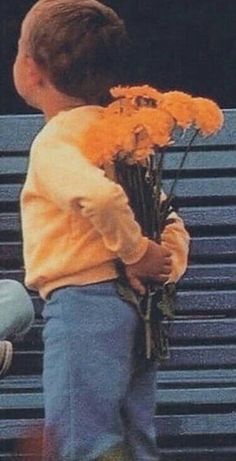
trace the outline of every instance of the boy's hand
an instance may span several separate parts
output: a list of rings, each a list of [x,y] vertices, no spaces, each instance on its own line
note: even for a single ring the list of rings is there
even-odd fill
[[[146,290],[145,283],[152,281],[153,282],[159,282],[164,283],[168,281],[171,271],[172,262],[171,258],[171,254],[169,250],[162,246],[150,240],[148,247],[143,257],[137,263],[125,266],[125,272],[130,284],[134,290],[140,293],[140,294],[144,294]]]

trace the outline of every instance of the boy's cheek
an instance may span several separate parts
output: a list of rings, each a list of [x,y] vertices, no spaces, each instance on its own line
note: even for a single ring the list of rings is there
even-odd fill
[[[13,79],[15,87],[18,93],[20,93],[20,86],[21,76],[20,67],[19,58],[17,54],[15,61],[13,65]]]

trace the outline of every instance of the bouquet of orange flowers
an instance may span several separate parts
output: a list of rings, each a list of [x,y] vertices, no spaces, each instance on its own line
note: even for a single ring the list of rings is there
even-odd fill
[[[92,162],[103,169],[107,165],[112,164],[116,179],[122,186],[126,192],[132,208],[145,236],[160,243],[161,235],[172,209],[172,201],[177,181],[186,158],[196,137],[214,135],[223,125],[223,115],[216,103],[208,99],[197,97],[178,91],[162,92],[148,86],[149,85],[129,87],[115,87],[110,90],[114,101],[102,110],[100,118],[90,127],[81,140],[81,149]],[[119,266],[120,277],[117,283],[119,294],[128,301],[135,305],[143,322],[145,351],[148,359],[155,357],[162,359],[168,357],[168,335],[162,319],[173,318],[174,308],[175,288],[174,284],[161,285],[149,284],[145,295],[141,296],[135,293],[129,286],[121,266]],[[167,198],[163,202],[161,199],[163,164],[166,148],[175,142],[176,128],[180,128],[183,135],[189,127],[193,129],[193,135],[181,159],[178,170]]]

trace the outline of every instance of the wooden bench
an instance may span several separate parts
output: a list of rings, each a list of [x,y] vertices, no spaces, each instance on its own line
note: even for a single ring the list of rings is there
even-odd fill
[[[235,461],[236,455],[236,246],[236,111],[228,109],[225,113],[226,126],[216,138],[197,142],[187,161],[177,189],[179,212],[183,217],[192,236],[191,252],[189,269],[179,285],[175,321],[170,325],[171,347],[171,358],[160,369],[157,376],[157,387],[156,396],[157,408],[155,420],[162,461]],[[42,304],[36,295],[32,294],[36,312],[36,322],[23,343],[17,345],[10,375],[0,382],[0,460],[21,459],[21,448],[16,448],[16,441],[27,436],[29,427],[41,428],[43,420],[43,405],[41,380],[42,362],[42,323],[41,314]],[[42,116],[0,116],[0,278],[11,278],[23,281],[24,276],[19,211],[19,195],[27,168],[29,144],[43,123]],[[167,190],[184,146],[180,144],[171,149],[166,156],[166,167],[165,180]],[[23,459],[39,459],[36,454]]]

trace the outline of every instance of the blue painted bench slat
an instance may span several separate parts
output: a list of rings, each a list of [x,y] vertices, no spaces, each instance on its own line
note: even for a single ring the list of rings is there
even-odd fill
[[[156,395],[156,428],[162,461],[235,461],[236,457],[236,316],[236,117],[236,110],[226,110],[225,115],[226,123],[224,129],[214,138],[197,139],[183,169],[176,193],[179,211],[192,235],[191,250],[188,270],[179,284],[176,306],[176,318],[169,327],[171,356],[169,360],[161,365],[157,374]],[[41,373],[42,369],[42,303],[36,293],[31,293],[36,313],[35,324],[22,344],[16,344],[14,357],[10,375],[0,382],[0,460],[13,459],[15,443],[21,439],[29,437],[29,428],[41,431],[43,420],[43,407]],[[21,228],[19,214],[19,196],[25,176],[28,162],[28,150],[33,139],[44,123],[41,115],[0,116],[0,279],[8,277],[24,282],[22,255]],[[179,139],[178,144],[168,149],[165,156],[165,184],[168,190],[184,150],[187,139]],[[24,460],[41,461],[35,454],[24,456]],[[23,459],[21,455],[19,451],[17,459]]]
[[[208,368],[236,368],[236,345],[191,345],[187,346],[176,346],[170,347],[171,353],[170,358],[165,365],[166,370]],[[37,350],[31,351],[22,351],[16,350],[11,373],[16,374],[30,374],[41,373],[42,369],[42,352]]]
[[[193,198],[203,198],[207,197],[218,198],[231,197],[235,199],[236,187],[236,178],[220,178],[188,178],[180,179],[176,188],[176,195],[179,199],[184,198],[190,200]],[[173,182],[169,180],[164,181],[164,186],[167,194]]]
[[[230,287],[232,284],[232,289],[235,285],[236,281],[236,264],[232,264],[210,265],[197,264],[189,267],[183,280],[179,283],[179,287],[188,289],[193,288],[207,288],[211,287],[212,289],[216,288]],[[24,274],[23,270],[19,269],[11,270],[6,269],[6,270],[0,268],[0,279],[6,278],[7,273],[10,278],[23,282],[24,278]]]
[[[212,346],[206,345],[202,345],[171,347],[171,353],[170,358],[165,365],[165,369],[189,369],[204,368],[202,369],[211,368],[236,368],[236,345],[230,345],[213,345]]]
[[[197,228],[198,233],[204,228],[215,228],[224,227],[227,231],[226,227],[230,228],[236,225],[236,205],[230,206],[200,207],[181,207],[181,215],[185,221],[186,225],[193,230]],[[20,222],[18,213],[14,212],[4,212],[0,214],[0,232],[11,230],[11,231],[20,232]]]
[[[206,344],[224,345],[227,340],[229,344],[236,340],[236,319],[232,318],[217,318],[214,316],[205,316],[201,318],[188,318],[194,314],[190,311],[189,315],[182,317],[178,315],[176,320],[173,321],[169,329],[171,337],[171,345],[198,345],[203,342]],[[41,319],[39,319],[27,334],[23,345],[19,344],[18,347],[20,351],[23,347],[29,350],[32,345],[36,348],[42,350],[42,333],[43,323]]]
[[[187,158],[183,166],[183,176],[190,173],[193,175],[202,174],[206,174],[208,175],[213,172],[221,173],[225,173],[232,174],[236,169],[236,165],[235,146],[231,146],[228,150],[224,150],[224,147],[217,151],[213,147],[213,150],[205,150],[204,152],[194,149],[194,145],[192,152]],[[173,171],[180,162],[181,157],[180,153],[172,152],[171,151],[166,153],[164,160],[165,170],[166,175],[168,175],[169,171]],[[222,155],[222,150],[225,152]]]
[[[207,179],[209,178],[198,179],[192,178],[194,179],[182,179],[180,180],[176,189],[176,194],[178,197],[179,201],[185,199],[185,205],[186,203],[186,198],[190,204],[192,200],[198,198],[209,198],[213,197],[214,200],[222,198],[228,197],[232,200],[235,199],[236,183],[236,178],[230,178],[232,179],[225,178]],[[3,202],[18,202],[21,186],[17,184],[0,184],[0,204]],[[165,191],[168,193],[172,183],[171,179],[164,182]]]
[[[180,282],[179,286],[186,288],[201,288],[218,289],[226,287],[230,287],[234,288],[236,280],[236,263],[230,264],[198,264],[190,266],[186,273],[184,279]]]
[[[190,448],[168,449],[163,449],[162,452],[165,461],[197,461],[201,460],[202,461],[235,461],[236,455],[236,447],[230,447],[227,449],[220,447],[209,448],[205,448],[201,449],[197,448],[199,444],[199,439],[196,444],[196,448]],[[222,438],[219,440],[222,441]]]
[[[236,413],[228,413],[226,414],[210,414],[200,415],[196,414],[182,415],[172,415],[172,419],[168,416],[156,416],[156,424],[157,432],[161,437],[165,437],[169,435],[170,432],[174,436],[180,435],[184,436],[189,435],[203,435],[206,433],[210,435],[223,434],[231,435],[235,435],[236,417]]]
[[[157,390],[156,397],[158,404],[158,408],[157,412],[159,412],[160,407],[166,406],[169,407],[169,411],[173,413],[173,408],[181,407],[181,409],[190,405],[202,406],[203,405],[218,405],[222,406],[228,404],[236,405],[235,398],[235,387],[228,387],[225,389],[219,390],[218,388],[210,387],[204,393],[202,388],[180,389],[161,389]]]
[[[225,290],[217,291],[212,289],[211,291],[201,291],[197,290],[179,291],[176,304],[176,310],[179,315],[185,315],[194,314],[197,316],[209,315],[218,316],[236,316],[235,290]]]
[[[185,207],[181,208],[181,215],[185,221],[188,227],[197,228],[198,232],[202,227],[206,227],[210,228],[214,227],[216,228],[230,226],[236,226],[236,205],[228,206],[224,206],[204,207],[205,206],[197,207]],[[227,231],[227,229],[224,230]]]
[[[36,420],[32,418],[25,419],[21,418],[23,419],[12,419],[8,421],[1,421],[0,419],[0,428],[1,440],[8,440],[22,438],[28,438],[29,434],[29,427],[33,430],[41,430],[42,428],[42,420],[40,419]]]
[[[208,236],[206,237],[192,238],[191,248],[192,262],[198,262],[211,261],[213,262],[217,260],[220,261],[227,262],[231,260],[235,260],[236,236]],[[10,260],[17,261],[21,266],[22,258],[22,246],[21,242],[11,242],[6,242],[0,243],[0,261],[3,262],[12,261]]]

